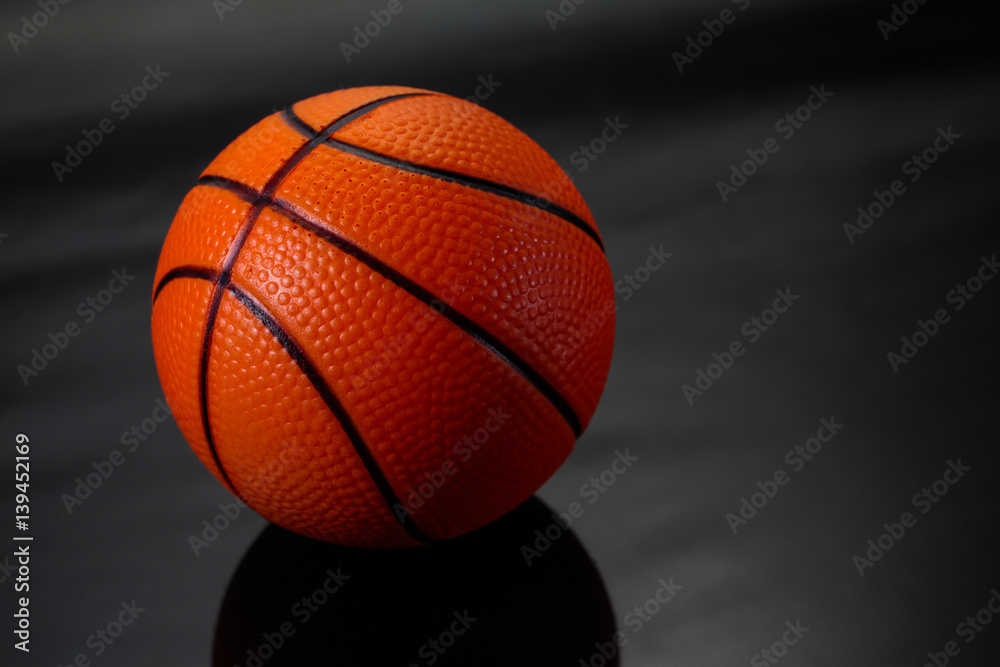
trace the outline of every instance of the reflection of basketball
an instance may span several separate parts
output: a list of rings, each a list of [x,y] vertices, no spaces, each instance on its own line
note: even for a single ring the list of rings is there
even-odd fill
[[[301,534],[352,546],[404,546],[462,535],[501,516],[525,500],[556,470],[593,414],[608,372],[614,329],[613,286],[599,234],[584,202],[566,175],[538,145],[502,119],[467,101],[400,86],[347,89],[305,100],[260,121],[214,159],[182,203],[165,241],[155,278],[152,326],[156,362],[167,399],[188,442],[211,472],[264,517]]]
[[[606,667],[619,666],[625,630],[620,631],[600,572],[572,529],[563,529],[552,509],[534,497],[489,526],[457,539],[423,549],[377,551],[346,548],[306,539],[271,525],[263,531],[246,552],[230,580],[218,612],[211,662],[213,666],[391,665],[509,667],[600,665]],[[527,562],[523,545],[536,545],[538,534],[551,533],[554,525],[559,535],[544,552]],[[420,609],[402,621],[396,619],[402,606]]]

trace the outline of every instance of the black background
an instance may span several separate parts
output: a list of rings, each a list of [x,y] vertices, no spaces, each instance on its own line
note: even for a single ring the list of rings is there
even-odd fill
[[[626,449],[639,460],[575,521],[568,563],[593,559],[612,606],[604,611],[626,635],[621,665],[746,665],[799,618],[808,631],[780,661],[790,665],[920,665],[951,640],[962,649],[950,665],[991,665],[1000,653],[1000,618],[966,643],[955,626],[984,606],[1000,579],[997,564],[997,316],[1000,282],[990,281],[959,311],[945,296],[997,251],[998,71],[992,18],[954,3],[929,0],[886,40],[876,23],[894,12],[890,3],[727,2],[584,2],[553,28],[545,11],[558,11],[558,2],[465,3],[412,0],[349,64],[339,47],[386,2],[270,2],[246,0],[221,18],[209,2],[70,2],[25,43],[0,48],[4,216],[0,220],[0,307],[5,316],[0,377],[1,468],[0,562],[13,551],[13,441],[19,431],[31,436],[31,655],[13,650],[14,576],[1,569],[3,664],[58,665],[84,653],[99,665],[211,665],[213,636],[239,636],[240,615],[220,614],[228,584],[266,522],[246,510],[196,557],[188,541],[232,499],[191,454],[172,419],[160,427],[71,514],[61,498],[120,445],[121,434],[151,415],[161,397],[149,336],[151,282],[159,249],[179,202],[210,159],[257,119],[307,96],[355,85],[401,84],[469,97],[485,77],[501,83],[482,103],[534,137],[573,177],[600,225],[616,281],[643,265],[652,245],[674,255],[619,307],[615,356],[602,403],[571,458],[538,493],[553,511],[581,500],[580,488]],[[536,601],[478,599],[501,632],[464,639],[488,644],[501,664],[580,664],[567,630],[579,614],[607,603],[581,601],[562,579],[545,591],[545,615],[530,616]],[[340,605],[323,635],[329,664],[425,664],[400,628],[427,621],[426,602],[384,586],[377,599]],[[724,348],[787,287],[801,298],[691,406],[680,390]],[[735,536],[725,518],[780,468],[791,480]],[[907,190],[864,234],[850,242],[842,227],[897,177]],[[907,510],[917,523],[861,577],[852,559]],[[886,357],[941,307],[952,317],[896,374]],[[724,202],[716,183],[772,136],[781,148]],[[82,331],[26,386],[17,369],[72,319]],[[107,116],[116,128],[60,182],[51,166]],[[146,611],[96,658],[86,639],[133,599]],[[258,583],[234,588],[250,605],[297,581],[296,560],[284,558]],[[737,16],[681,73],[671,57],[727,7]],[[802,470],[793,472],[784,453],[815,435],[821,417],[845,426]],[[834,95],[790,138],[776,133],[774,124],[822,84]],[[136,279],[88,324],[75,310],[124,266]],[[948,126],[961,137],[914,183],[901,167]],[[924,515],[910,501],[957,459],[971,469]],[[170,74],[123,120],[110,105],[157,65]],[[636,633],[625,617],[670,578],[683,588]],[[583,172],[573,153],[599,135],[608,117],[628,126]],[[20,0],[2,8],[2,32],[19,31],[38,5]],[[541,659],[539,634],[515,631],[520,613],[532,618],[565,657]],[[476,547],[519,552],[497,529]],[[346,637],[335,614],[351,615],[367,630]],[[498,572],[483,566],[462,575],[486,584]],[[405,555],[385,568],[419,573]],[[464,563],[461,544],[447,557]],[[404,662],[387,663],[391,645]],[[319,560],[341,557],[319,547]]]

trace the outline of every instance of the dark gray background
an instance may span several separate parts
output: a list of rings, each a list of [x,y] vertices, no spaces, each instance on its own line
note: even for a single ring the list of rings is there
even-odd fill
[[[301,98],[353,85],[402,84],[471,96],[481,75],[502,83],[484,104],[535,138],[572,175],[599,223],[616,280],[633,271],[660,245],[674,256],[620,307],[614,361],[601,406],[568,462],[538,494],[556,511],[580,499],[580,487],[626,448],[640,459],[572,527],[602,575],[620,627],[627,633],[623,665],[746,665],[797,619],[810,629],[781,665],[919,665],[953,639],[962,649],[951,665],[993,665],[1000,652],[1000,618],[966,645],[955,626],[983,606],[1000,580],[997,564],[997,321],[1000,281],[991,282],[958,313],[945,296],[998,250],[996,190],[1000,102],[992,19],[944,2],[927,2],[886,42],[876,24],[893,12],[890,3],[751,1],[746,11],[722,2],[585,2],[552,31],[545,14],[556,2],[461,3],[414,0],[348,65],[338,46],[386,2],[244,2],[220,21],[210,0],[188,2],[71,2],[15,54],[7,42],[0,50],[6,103],[1,107],[5,213],[0,226],[0,297],[5,315],[0,378],[1,497],[0,560],[13,549],[13,435],[26,431],[32,438],[32,654],[2,646],[3,664],[64,665],[133,597],[146,610],[94,665],[208,665],[216,620],[228,581],[265,522],[248,511],[196,558],[187,542],[230,496],[193,457],[172,420],[158,428],[71,516],[59,498],[120,444],[121,433],[151,415],[160,396],[149,336],[151,282],[158,251],[177,206],[206,163],[252,122]],[[814,435],[821,418],[833,416],[846,427],[735,536],[724,517],[778,469],[791,470],[784,453]],[[901,165],[949,125],[962,137],[862,236],[849,243],[842,226],[901,174]],[[851,559],[912,505],[911,497],[959,458],[972,469],[862,578]],[[122,266],[137,278],[26,387],[15,370],[39,348]],[[729,342],[787,286],[801,298],[691,407],[680,392]],[[170,74],[61,184],[50,164],[111,112],[111,101],[140,82],[147,64]],[[942,306],[953,319],[897,374],[885,356]],[[771,135],[782,147],[724,204],[714,184]],[[670,57],[724,8],[736,8],[737,19],[681,74]],[[791,139],[778,138],[773,125],[822,83],[835,94]],[[670,576],[684,588],[637,634],[622,618]],[[629,128],[581,173],[571,155],[599,134],[607,117],[619,117]],[[14,582],[0,570],[1,636],[11,638]],[[39,7],[22,0],[3,4],[4,35]],[[405,624],[410,605],[398,600],[375,624]],[[510,664],[530,664],[530,649],[510,638]]]

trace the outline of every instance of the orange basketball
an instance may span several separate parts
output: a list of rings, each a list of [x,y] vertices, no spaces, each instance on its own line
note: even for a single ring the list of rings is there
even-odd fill
[[[364,87],[319,95],[265,118],[235,140],[208,166],[182,203],[165,240],[154,281],[152,331],[157,370],[177,423],[200,460],[222,483],[264,518],[303,535],[351,546],[400,547],[453,538],[489,523],[525,501],[555,472],[594,413],[608,373],[615,329],[612,275],[593,218],[571,181],[544,150],[508,122],[472,103],[442,94],[404,87]]]

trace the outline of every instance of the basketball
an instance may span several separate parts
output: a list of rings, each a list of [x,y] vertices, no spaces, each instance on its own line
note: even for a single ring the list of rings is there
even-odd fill
[[[563,463],[594,414],[609,371],[614,335],[614,286],[595,219],[569,177],[541,147],[507,121],[471,102],[431,91],[400,87],[363,87],[311,97],[265,118],[236,139],[211,162],[181,203],[163,245],[153,284],[152,339],[159,378],[178,425],[197,457],[222,484],[262,517],[299,534],[347,546],[388,548],[412,546],[455,538],[498,519],[528,499]]]

